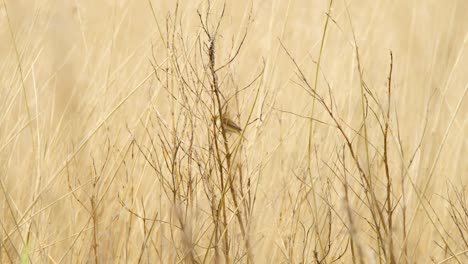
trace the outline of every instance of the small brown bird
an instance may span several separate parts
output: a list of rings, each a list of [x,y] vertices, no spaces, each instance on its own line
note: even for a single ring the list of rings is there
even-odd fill
[[[241,131],[242,133],[242,129],[233,121],[227,117],[225,116],[222,117],[222,122],[221,122],[226,132],[231,133],[240,134]],[[215,116],[215,121],[219,122],[219,116]]]

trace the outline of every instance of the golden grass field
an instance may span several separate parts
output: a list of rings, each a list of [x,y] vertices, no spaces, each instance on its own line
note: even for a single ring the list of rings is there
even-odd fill
[[[468,88],[468,0],[387,0],[271,0],[117,1],[69,0],[65,1],[1,0],[0,11],[0,263],[468,263],[468,100],[465,95]],[[223,120],[228,117],[243,130],[239,133],[230,133]]]

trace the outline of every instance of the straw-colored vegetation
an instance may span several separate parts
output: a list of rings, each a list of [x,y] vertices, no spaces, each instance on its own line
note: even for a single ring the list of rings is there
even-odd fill
[[[467,124],[468,100],[468,21],[468,1],[283,0],[117,1],[77,0],[73,1],[1,0],[0,11],[0,263],[468,263],[468,128]]]

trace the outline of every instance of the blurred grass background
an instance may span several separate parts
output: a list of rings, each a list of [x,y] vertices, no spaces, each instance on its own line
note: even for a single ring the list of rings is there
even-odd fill
[[[159,36],[158,23],[164,32],[174,19],[175,1],[64,1],[4,0],[0,5],[0,184],[0,261],[4,263],[17,262],[26,246],[30,244],[29,260],[33,263],[76,263],[80,262],[125,263],[174,263],[185,260],[179,251],[183,242],[173,237],[172,218],[174,208],[164,197],[159,181],[132,142],[137,139],[139,145],[150,149],[150,136],[145,132],[157,114],[170,124],[170,94],[155,77],[151,63],[154,59],[163,66],[169,51]],[[460,231],[450,215],[451,199],[466,201],[468,179],[467,150],[467,128],[468,46],[468,2],[463,0],[437,1],[414,0],[380,1],[335,1],[323,51],[318,85],[324,92],[330,84],[342,120],[357,131],[362,121],[360,86],[353,31],[358,45],[365,83],[383,100],[386,96],[390,49],[394,55],[392,114],[392,145],[399,136],[406,158],[392,151],[396,189],[400,189],[401,165],[412,161],[408,175],[420,190],[429,185],[424,197],[428,212],[417,206],[419,199],[410,183],[406,181],[406,197],[396,196],[397,206],[406,198],[408,221],[415,219],[405,242],[399,236],[394,243],[398,249],[407,242],[410,253],[397,262],[415,263],[468,261],[467,229]],[[307,207],[297,214],[298,196],[304,186],[301,179],[308,162],[307,148],[309,121],[299,116],[310,116],[311,99],[298,84],[294,66],[281,46],[282,42],[308,76],[313,79],[329,2],[320,0],[262,1],[228,1],[217,44],[217,58],[220,63],[230,58],[244,31],[248,28],[246,41],[235,62],[221,78],[227,95],[245,86],[265,67],[261,82],[239,94],[235,104],[241,124],[245,122],[255,94],[259,90],[259,99],[253,111],[255,121],[245,133],[244,151],[240,158],[256,189],[256,202],[249,227],[253,263],[314,262],[313,245],[301,242],[309,240],[307,227],[314,224],[313,209]],[[346,214],[342,188],[328,166],[335,163],[340,147],[339,135],[329,126],[318,124],[314,134],[313,181],[331,196],[319,206],[332,208],[337,216]],[[197,13],[206,1],[180,1],[178,8],[180,22],[178,32],[189,50],[202,28]],[[372,232],[362,223],[357,232],[364,250],[364,263],[374,263],[378,254],[372,244]],[[347,248],[346,230],[339,220],[333,220],[335,243],[328,263]],[[206,239],[207,222],[201,209],[192,215],[194,238]],[[161,221],[155,222],[138,220],[119,200],[126,201],[132,211]],[[460,204],[462,224],[468,227],[466,205]],[[318,107],[313,118],[326,120],[327,114]],[[219,14],[223,2],[215,0],[213,14]],[[459,257],[453,258],[443,241],[447,242]],[[370,132],[369,139],[378,140],[379,132]],[[339,263],[351,263],[350,252]],[[363,140],[355,139],[358,149],[363,150]],[[356,198],[351,204],[359,210],[360,201]],[[372,124],[370,131],[379,131],[377,124]],[[91,252],[97,243],[97,259]],[[309,201],[311,193],[298,200]]]

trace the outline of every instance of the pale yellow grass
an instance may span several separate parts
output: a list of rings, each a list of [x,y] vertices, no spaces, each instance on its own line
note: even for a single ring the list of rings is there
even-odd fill
[[[394,55],[388,143],[393,209],[392,244],[394,257],[384,257],[371,224],[372,214],[363,202],[365,192],[342,137],[325,110],[307,93],[288,51],[313,86],[329,1],[304,0],[278,1],[228,1],[216,44],[216,63],[220,66],[233,57],[246,29],[248,34],[236,60],[218,74],[221,91],[228,97],[232,119],[242,127],[242,136],[226,135],[233,153],[233,164],[225,173],[235,178],[237,200],[226,192],[226,217],[219,221],[227,233],[219,233],[219,241],[213,242],[215,226],[207,193],[207,183],[220,184],[199,164],[211,158],[201,155],[191,164],[181,149],[171,175],[180,180],[176,199],[160,181],[169,170],[164,163],[174,155],[171,135],[179,128],[183,147],[188,147],[192,130],[195,151],[204,152],[211,127],[209,114],[202,114],[203,105],[192,98],[186,100],[177,89],[181,84],[177,74],[167,80],[164,69],[175,69],[175,60],[184,73],[190,72],[185,60],[205,51],[207,43],[197,11],[206,12],[206,1],[181,1],[175,17],[175,1],[65,1],[3,0],[0,7],[0,263],[62,263],[188,263],[192,262],[291,263],[330,263],[337,259],[338,263],[468,263],[468,214],[467,210],[468,158],[467,90],[468,86],[468,2],[464,0],[440,1],[413,0],[379,1],[334,1],[321,56],[316,89],[329,100],[333,93],[333,108],[357,152],[359,161],[373,176],[379,207],[386,208],[386,178],[382,153],[382,130],[376,121],[369,121],[364,137],[361,88],[356,51],[358,45],[363,80],[381,104],[373,103],[373,110],[387,109],[388,82],[391,50]],[[223,1],[213,1],[211,28],[215,27]],[[177,49],[165,46],[166,32],[175,32]],[[246,230],[242,230],[237,214],[242,215]],[[252,85],[241,91],[261,73],[263,68],[263,74]],[[348,165],[346,173],[342,163],[343,154]],[[389,251],[389,235],[383,243]],[[152,166],[163,166],[159,174]],[[208,63],[206,56],[197,66]],[[202,48],[196,47],[199,35]],[[164,152],[165,141],[171,148]],[[221,192],[214,190],[220,200]]]

